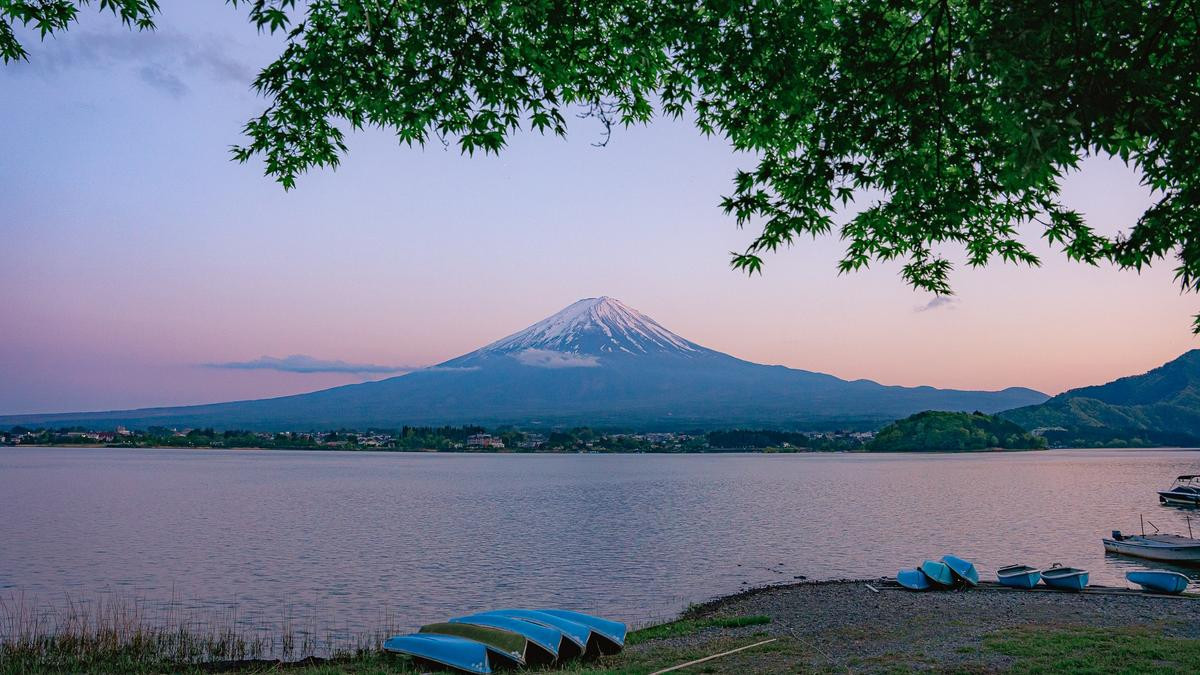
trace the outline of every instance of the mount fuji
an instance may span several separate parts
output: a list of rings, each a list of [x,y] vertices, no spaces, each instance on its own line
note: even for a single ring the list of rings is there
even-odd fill
[[[395,427],[407,424],[513,424],[528,428],[579,425],[632,429],[661,430],[746,426],[793,429],[870,428],[925,409],[995,412],[1044,402],[1049,397],[1032,389],[1012,388],[996,391],[969,391],[883,385],[869,380],[847,381],[827,374],[753,363],[701,346],[671,332],[647,316],[611,297],[583,299],[522,331],[435,366],[391,378],[285,397],[204,405],[105,412],[0,417],[0,424],[167,426],[206,426],[262,430]]]

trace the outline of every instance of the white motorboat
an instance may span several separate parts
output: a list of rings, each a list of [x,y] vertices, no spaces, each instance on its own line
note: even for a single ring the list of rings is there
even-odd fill
[[[1182,475],[1177,477],[1170,489],[1158,492],[1160,503],[1169,505],[1200,506],[1200,475]]]
[[[1139,557],[1153,560],[1200,565],[1200,539],[1171,534],[1131,535],[1124,535],[1119,531],[1113,531],[1111,539],[1103,539],[1104,548],[1108,552]]]

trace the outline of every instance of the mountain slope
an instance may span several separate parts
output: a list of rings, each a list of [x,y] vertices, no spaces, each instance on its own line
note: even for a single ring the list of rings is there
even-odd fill
[[[1200,445],[1200,350],[1193,350],[1164,365],[1141,375],[1126,377],[1105,384],[1074,389],[1056,396],[1042,404],[1006,411],[1001,415],[1029,429],[1047,428],[1046,437],[1053,442],[1069,445],[1088,445],[1102,443]]]
[[[872,427],[926,409],[992,412],[1047,400],[1044,394],[1019,387],[996,392],[943,390],[926,387],[892,387],[865,380],[847,381],[830,375],[748,362],[688,341],[614,299],[604,297],[581,300],[522,331],[434,367],[385,380],[272,399],[173,408],[0,418],[0,424],[166,425],[258,429],[357,427],[396,427],[403,424],[584,425],[647,429],[710,428],[735,425],[787,428]]]

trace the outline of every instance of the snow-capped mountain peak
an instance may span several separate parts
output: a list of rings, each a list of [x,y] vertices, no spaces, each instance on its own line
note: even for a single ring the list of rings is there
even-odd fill
[[[666,329],[649,317],[613,298],[603,296],[581,300],[523,330],[484,347],[478,352],[507,353],[541,350],[590,355],[598,355],[625,353],[634,355],[667,352],[693,354],[706,350]]]

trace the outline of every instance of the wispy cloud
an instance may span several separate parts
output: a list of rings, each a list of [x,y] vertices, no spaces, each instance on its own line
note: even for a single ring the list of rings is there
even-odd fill
[[[172,73],[155,64],[150,64],[139,69],[138,73],[140,78],[148,85],[176,98],[180,98],[189,92],[187,85]]]
[[[343,373],[366,374],[387,374],[407,372],[419,369],[413,366],[393,366],[372,364],[350,363],[339,360],[325,360],[305,355],[296,354],[281,358],[266,356],[262,356],[256,359],[245,361],[210,363],[203,364],[205,367],[236,370],[272,370],[296,373]]]
[[[933,298],[924,305],[914,308],[914,312],[923,312],[942,308],[953,309],[958,300],[952,296],[946,296],[940,295]]]
[[[231,55],[231,44],[214,38],[198,39],[173,31],[115,31],[111,32],[74,31],[48,40],[29,44],[30,61],[12,65],[44,75],[50,75],[72,69],[123,66],[130,66],[140,79],[148,85],[173,97],[185,96],[191,90],[183,78],[199,73],[214,81],[234,83],[248,88],[254,77],[254,69]]]
[[[542,368],[559,368],[596,367],[600,365],[598,357],[581,355],[567,352],[539,349],[527,349],[512,355],[516,360],[524,365]]]

